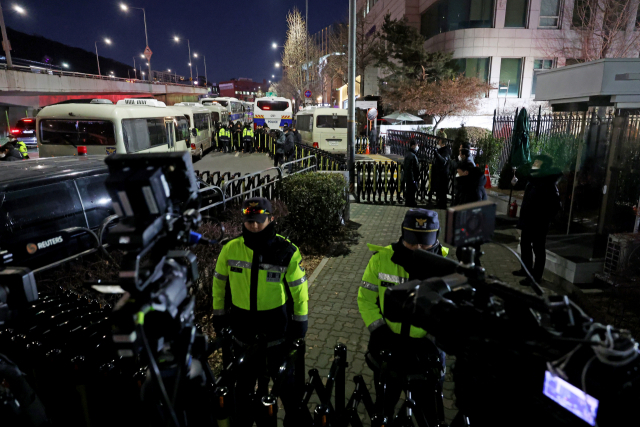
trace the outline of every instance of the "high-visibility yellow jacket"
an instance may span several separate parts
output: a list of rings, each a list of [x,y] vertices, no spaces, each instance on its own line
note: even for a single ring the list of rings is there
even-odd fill
[[[28,150],[26,144],[22,141],[16,141],[15,143],[15,147],[21,154],[23,158],[29,157],[28,156]]]
[[[384,247],[368,244],[369,249],[375,253],[371,258],[364,273],[358,293],[358,305],[360,313],[367,328],[372,332],[385,324],[395,333],[400,334],[402,330],[402,323],[390,321],[384,317],[384,298],[387,287],[398,285],[409,280],[409,274],[403,267],[395,263],[391,259],[394,253],[392,245]],[[410,325],[409,336],[413,338],[421,338],[427,335],[426,330]],[[449,248],[441,247],[442,255],[446,257]]]
[[[219,138],[224,138],[222,137],[231,138],[231,132],[226,128],[222,127],[219,132]]]
[[[254,134],[253,130],[244,128],[242,135],[243,138],[248,137],[254,138]]]
[[[227,316],[234,335],[242,341],[252,340],[257,334],[263,334],[270,343],[285,337],[300,338],[306,333],[308,318],[308,286],[305,270],[301,265],[302,259],[298,248],[285,238],[276,234],[274,239],[265,247],[255,251],[248,247],[243,236],[231,240],[223,247],[216,264],[213,283],[213,316]],[[230,305],[225,304],[225,299],[230,295]]]

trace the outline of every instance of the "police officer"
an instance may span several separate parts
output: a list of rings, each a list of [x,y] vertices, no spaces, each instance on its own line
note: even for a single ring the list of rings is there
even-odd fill
[[[231,131],[234,132],[233,143],[236,152],[241,151],[242,149],[242,144],[241,140],[242,132],[243,126],[242,128],[242,124],[239,119],[236,123],[235,128]]]
[[[228,124],[230,125],[227,127],[222,126],[219,131],[218,135],[219,145],[220,151],[225,152],[230,152],[231,136],[231,130],[232,124]]]
[[[291,342],[305,336],[308,323],[308,285],[305,271],[301,264],[302,259],[298,248],[288,240],[276,233],[271,202],[264,198],[252,198],[243,202],[242,209],[244,223],[242,235],[226,243],[218,258],[214,273],[213,288],[213,322],[215,326],[229,325],[233,332],[238,353],[255,343],[255,336],[261,336],[267,341],[266,362],[269,375],[274,377],[285,358]],[[249,425],[247,420],[242,419],[242,414],[251,413],[247,409],[258,376],[262,374],[261,367],[251,365],[240,374],[236,386],[236,397],[241,414],[240,426]],[[281,397],[287,413],[287,407],[295,404],[292,386],[286,386]],[[230,300],[229,307],[225,307],[225,298]]]
[[[429,277],[429,266],[419,259],[414,259],[413,251],[419,248],[443,256],[448,255],[448,248],[443,247],[438,240],[439,230],[439,220],[436,212],[424,209],[412,209],[407,212],[401,227],[402,235],[398,242],[385,247],[368,244],[369,249],[374,253],[367,266],[358,293],[358,305],[361,316],[370,333],[370,338],[366,360],[369,367],[373,370],[376,384],[380,378],[381,353],[384,349],[391,353],[392,358],[389,362],[394,375],[387,385],[388,394],[385,398],[385,415],[391,417],[403,387],[402,379],[409,375],[420,378],[429,369],[437,371],[441,376],[444,372],[444,356],[427,336],[427,331],[407,323],[390,322],[384,315],[384,300],[386,288],[414,279],[424,280]],[[414,388],[414,400],[420,402],[427,390],[433,390],[433,384]]]
[[[9,143],[11,143],[15,149],[19,151],[23,159],[29,159],[28,150],[26,145],[23,141],[19,141],[16,136],[13,135],[9,135]]]
[[[250,123],[246,123],[243,130],[242,135],[242,139],[244,147],[244,151],[245,153],[254,151],[254,133]]]
[[[17,150],[16,150],[11,142],[7,142],[2,146],[0,146],[0,161],[18,161],[23,160],[22,154]]]
[[[284,163],[285,149],[285,134],[280,130],[278,129],[274,131],[275,146],[274,167],[278,167],[280,164]]]
[[[417,155],[418,147],[418,142],[415,140],[410,140],[409,147],[405,155],[403,167],[403,176],[405,188],[405,205],[408,207],[415,207],[417,206],[415,198],[418,187],[419,175],[420,171],[419,162]]]

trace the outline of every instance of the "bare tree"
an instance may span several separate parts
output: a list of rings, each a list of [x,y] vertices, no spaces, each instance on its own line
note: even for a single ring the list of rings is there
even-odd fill
[[[639,0],[575,0],[575,2],[565,2],[564,13],[571,25],[559,31],[547,31],[539,32],[541,36],[538,40],[538,45],[547,56],[552,57],[570,58],[586,61],[591,61],[606,58],[614,58],[637,57],[640,49],[640,26],[636,20]]]
[[[434,131],[445,118],[452,116],[472,113],[476,111],[479,102],[493,87],[489,84],[477,78],[460,76],[453,78],[447,78],[435,81],[431,79],[423,67],[422,73],[415,79],[404,79],[394,85],[394,89],[387,92],[387,102],[400,111],[416,111],[434,117]]]

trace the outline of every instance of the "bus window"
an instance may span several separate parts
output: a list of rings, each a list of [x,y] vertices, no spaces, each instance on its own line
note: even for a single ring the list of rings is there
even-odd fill
[[[164,118],[153,118],[149,119],[126,119],[122,120],[123,135],[124,143],[127,153],[132,153],[152,148],[161,145],[165,145],[167,142],[166,127],[165,129]]]
[[[347,116],[327,115],[317,115],[316,126],[319,128],[347,128]]]
[[[40,122],[41,130],[41,143],[55,145],[94,145],[115,146],[116,144],[114,127],[112,122],[108,121],[78,120],[43,120]]]
[[[305,115],[301,116],[297,116],[296,123],[296,128],[301,131],[307,131],[312,132],[313,130],[313,116],[309,115]]]
[[[211,119],[214,124],[220,122],[220,117],[218,112],[212,112],[211,115]]]
[[[176,140],[179,141],[185,140],[185,141],[189,139],[189,120],[184,117],[179,116],[175,118],[176,126]]]
[[[289,101],[257,101],[257,107],[262,110],[279,111],[284,111],[289,108]]]

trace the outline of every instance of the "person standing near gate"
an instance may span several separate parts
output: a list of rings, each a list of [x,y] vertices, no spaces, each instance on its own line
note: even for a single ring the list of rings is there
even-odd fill
[[[12,144],[15,149],[20,153],[23,159],[29,159],[28,150],[26,145],[23,141],[19,141],[17,137],[13,135],[9,135],[8,137],[9,139],[8,143]]]
[[[451,159],[451,150],[444,140],[439,140],[437,144],[438,148],[434,150],[434,159],[431,171],[431,185],[436,195],[436,209],[447,209],[447,198],[449,183],[449,174]]]
[[[242,235],[225,243],[215,266],[213,284],[213,323],[216,330],[229,325],[234,335],[234,352],[241,354],[248,348],[257,343],[256,336],[266,339],[266,350],[255,359],[248,359],[246,368],[239,373],[236,385],[236,402],[239,418],[233,425],[246,426],[254,425],[250,416],[256,412],[249,407],[257,378],[263,374],[264,366],[261,356],[266,358],[266,367],[270,377],[275,378],[294,341],[305,336],[308,324],[308,283],[300,252],[294,244],[276,233],[272,205],[268,199],[256,197],[244,201],[242,205],[243,229]],[[289,377],[281,398],[287,413],[293,414],[296,402],[293,378]]]
[[[557,184],[562,175],[561,171],[553,167],[553,159],[546,155],[535,156],[529,180],[525,188],[519,220],[517,226],[522,231],[520,240],[522,261],[537,283],[541,282],[544,271],[546,258],[546,239],[550,224],[560,209],[561,205]],[[530,285],[530,280],[523,269],[512,272],[516,276],[526,277],[520,284]]]
[[[405,205],[408,207],[418,207],[415,198],[418,187],[419,175],[420,172],[419,167],[419,163],[417,155],[418,148],[418,144],[416,140],[411,140],[409,143],[409,149],[405,155],[403,169],[403,177],[405,192]]]
[[[230,125],[227,127],[222,126],[219,131],[218,135],[219,145],[220,151],[226,153],[230,151],[231,137],[231,130],[232,124],[228,124]]]
[[[294,160],[295,156],[295,151],[296,137],[295,133],[292,128],[285,127],[286,136],[285,134],[284,153],[284,162],[290,162]],[[293,164],[288,166],[289,174],[293,168]]]
[[[246,123],[242,132],[242,139],[244,147],[244,152],[246,153],[253,152],[254,150],[254,134],[250,124],[248,122],[247,125]]]
[[[280,130],[276,129],[273,135],[273,139],[275,139],[274,167],[280,166],[280,164],[284,163],[285,149],[284,151],[285,143],[285,137],[284,133]]]

